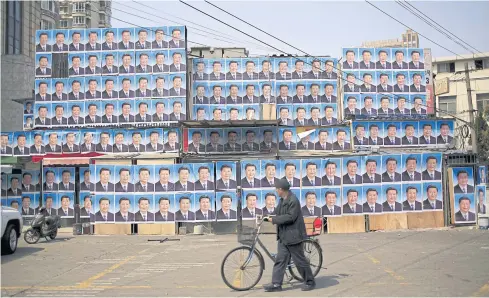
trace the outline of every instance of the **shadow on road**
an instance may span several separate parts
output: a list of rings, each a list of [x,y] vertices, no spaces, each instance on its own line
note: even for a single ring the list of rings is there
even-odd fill
[[[25,247],[18,247],[15,253],[10,255],[2,255],[1,262],[2,265],[10,262],[41,251],[45,249],[41,247],[28,246],[28,247],[23,246]]]

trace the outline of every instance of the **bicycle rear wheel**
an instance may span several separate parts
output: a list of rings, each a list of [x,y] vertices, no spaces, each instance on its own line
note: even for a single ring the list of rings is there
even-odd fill
[[[260,280],[262,276],[264,268],[264,261],[260,254],[255,251],[252,251],[251,247],[247,246],[241,246],[232,250],[225,256],[221,265],[221,276],[225,284],[232,289],[238,291],[245,291],[254,287]],[[248,263],[245,262],[249,259]]]
[[[310,265],[313,275],[316,276],[319,272],[322,266],[323,258],[322,254],[322,250],[318,242],[308,239],[302,242],[304,254]],[[291,264],[288,269],[293,278],[301,282],[304,281],[295,264]]]

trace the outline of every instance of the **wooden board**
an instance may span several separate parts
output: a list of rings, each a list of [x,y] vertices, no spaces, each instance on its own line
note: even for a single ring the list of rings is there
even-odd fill
[[[94,234],[97,235],[130,235],[131,233],[131,224],[95,224],[94,227]]]
[[[389,231],[391,230],[408,229],[407,217],[407,213],[390,213],[388,214],[383,214],[369,215],[369,227],[370,231],[383,230]]]
[[[328,229],[328,233],[361,233],[365,232],[365,220],[364,216],[343,216],[341,217],[331,217],[327,218]]]
[[[274,104],[263,104],[262,106],[261,104],[262,110],[262,120],[275,120],[277,119],[276,112],[276,105]]]
[[[306,228],[307,235],[316,235],[321,234],[323,229],[322,230],[323,226],[322,224],[320,229],[315,229],[314,226],[314,222],[316,219],[316,217],[304,217],[304,220]]]
[[[411,212],[407,214],[408,229],[434,228],[444,227],[444,218],[443,211],[434,211],[432,212]]]
[[[175,229],[175,223],[167,223],[163,224],[138,224],[138,234],[141,235],[174,235],[176,234]]]
[[[171,158],[166,159],[162,158],[160,159],[138,159],[137,162],[138,165],[147,165],[164,164],[173,164],[175,163],[175,159]]]

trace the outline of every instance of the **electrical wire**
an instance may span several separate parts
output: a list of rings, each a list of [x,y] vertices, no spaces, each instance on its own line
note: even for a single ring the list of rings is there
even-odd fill
[[[160,10],[158,10],[158,13],[169,15],[173,17],[181,20],[188,23],[204,28],[211,31],[219,33],[219,34],[208,32],[210,31],[203,30],[197,27],[188,26],[188,25],[170,20],[157,15],[151,14],[151,13],[139,10],[140,11],[146,13],[164,20],[168,20],[168,21],[182,25],[184,25],[195,30],[201,31],[206,33],[211,34],[222,37],[227,38],[234,41],[239,42],[239,44],[246,43],[251,44],[257,47],[269,50],[270,49],[266,48],[259,44],[248,41],[244,41],[235,39],[232,35],[216,30],[194,22],[168,13]],[[148,6],[138,1],[133,0],[131,1],[142,6],[146,7]],[[137,10],[137,9],[132,7],[125,5],[125,6],[132,9]]]
[[[253,25],[233,14],[211,3],[206,0],[203,0],[207,3],[212,6],[217,8],[222,11],[228,14],[267,35],[286,44],[291,47],[303,53],[308,57],[317,58],[312,56],[306,52],[269,33]],[[181,0],[178,0],[182,3],[221,23],[226,25],[245,35],[270,46],[277,50],[277,51],[288,55],[292,55],[282,50],[272,46],[265,42],[225,22],[216,18],[201,10]],[[439,109],[433,107],[434,110],[440,113],[450,116],[463,122],[466,123],[468,122],[456,116]],[[398,98],[401,96],[393,93],[388,92],[386,93],[378,93],[384,95],[388,94]],[[339,78],[344,81],[348,81],[340,75]],[[333,66],[336,69],[342,73],[342,70]],[[312,64],[305,61],[303,62],[312,66]],[[357,78],[357,80],[367,83],[361,79]],[[429,107],[426,105],[422,104],[423,107]]]
[[[450,35],[440,29],[430,22],[425,18],[408,6],[406,5],[408,1],[401,2],[400,0],[396,0],[395,2],[406,10],[420,19],[427,24],[432,28],[436,30],[446,37],[473,54],[474,55],[476,54],[470,49],[466,46],[450,36]]]
[[[484,53],[480,51],[463,40],[459,37],[457,36],[449,30],[444,27],[425,14],[410,3],[408,1],[404,1],[405,3],[414,9],[427,18],[435,24],[447,32],[451,34],[451,35],[459,40],[468,46],[481,54],[485,55],[484,54]]]
[[[378,7],[367,0],[364,1],[386,15],[390,18],[402,25],[411,30],[418,33],[419,35],[423,37],[442,48],[450,52],[459,57],[463,58],[465,58],[460,55],[434,41],[426,36],[422,34],[408,26],[404,23],[400,21],[396,18],[392,16]]]

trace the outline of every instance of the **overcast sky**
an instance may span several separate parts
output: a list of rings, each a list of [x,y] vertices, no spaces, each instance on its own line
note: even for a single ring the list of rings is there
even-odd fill
[[[213,3],[312,55],[330,55],[334,57],[341,57],[341,47],[358,46],[364,41],[402,38],[401,35],[407,28],[391,19],[364,1],[349,2],[315,1],[217,1]],[[208,17],[177,1],[142,1],[138,3],[128,0],[113,0],[112,16],[140,26],[163,26],[185,24],[188,28],[188,40],[216,47],[246,47],[252,55],[277,54],[278,52]],[[425,14],[480,51],[489,53],[489,35],[487,31],[489,27],[489,1],[461,1],[457,2],[441,1],[409,2]],[[467,50],[461,47],[425,23],[396,3],[392,2],[372,2],[377,6],[418,32],[458,54],[472,54]],[[297,54],[301,53],[231,17],[202,1],[191,1],[190,4],[288,53]],[[434,57],[453,56],[454,54],[434,44],[430,41],[420,36],[420,47],[432,49]],[[112,18],[112,27],[130,27],[134,26]],[[196,23],[192,24],[177,18],[182,18]],[[135,15],[130,15],[116,9],[124,10]],[[197,31],[195,27],[209,32]],[[202,26],[218,31],[210,31]],[[203,46],[191,43],[190,46]]]

